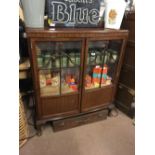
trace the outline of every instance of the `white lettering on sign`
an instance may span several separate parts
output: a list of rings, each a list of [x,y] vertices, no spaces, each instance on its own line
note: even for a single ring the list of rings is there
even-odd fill
[[[77,8],[76,4],[72,4],[69,6],[69,10],[66,4],[62,2],[58,2],[52,1],[51,3],[52,7],[52,11],[54,11],[50,14],[52,14],[52,20],[56,23],[68,23],[75,24],[73,23],[82,24],[88,24],[88,23],[97,25],[98,24],[99,16],[99,11],[96,9],[90,9],[90,10],[87,8]],[[89,1],[90,3],[91,2],[93,1]],[[87,2],[88,2],[88,1],[84,1]]]
[[[67,11],[67,7],[65,3],[61,2],[51,2],[53,10],[52,17],[53,21],[56,23],[64,23],[68,22],[69,16],[69,15]],[[54,12],[54,10],[57,10],[57,12]]]
[[[98,22],[99,15],[99,11],[96,9],[92,9],[91,11],[90,9],[89,16],[90,14],[89,19],[89,21],[92,25],[93,24]]]
[[[76,19],[75,8],[76,8],[76,4],[71,4],[70,7],[70,19],[69,20],[71,24],[74,24]]]

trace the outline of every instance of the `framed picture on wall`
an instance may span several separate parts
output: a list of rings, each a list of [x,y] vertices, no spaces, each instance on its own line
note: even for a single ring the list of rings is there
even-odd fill
[[[126,2],[123,0],[116,1],[114,0],[108,0],[107,2],[106,0],[105,7],[106,5],[105,14],[105,19],[104,17],[105,23],[105,28],[118,29],[119,29],[122,22],[122,21],[124,14],[126,6]]]

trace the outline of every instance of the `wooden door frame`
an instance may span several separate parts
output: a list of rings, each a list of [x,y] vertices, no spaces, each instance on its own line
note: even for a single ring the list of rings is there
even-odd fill
[[[41,97],[40,92],[39,75],[38,73],[37,60],[36,45],[37,42],[55,42],[60,42],[62,41],[67,42],[80,41],[81,43],[80,63],[79,74],[79,90],[77,94],[78,94],[79,98],[78,105],[78,109],[80,113],[81,105],[81,100],[82,98],[81,93],[83,85],[83,72],[84,54],[85,42],[85,38],[71,38],[67,37],[63,38],[42,38],[38,37],[40,38],[31,38],[30,41],[30,46],[32,61],[33,75],[34,87],[36,94],[35,92],[35,96],[37,103],[37,114],[39,119],[41,119],[43,114],[42,109],[42,105],[40,99],[43,98],[51,98],[56,96],[53,96]],[[73,95],[71,94],[60,94],[60,96]],[[60,70],[61,72],[61,69]]]
[[[83,79],[82,83],[83,83],[81,98],[81,113],[82,111],[82,104],[84,104],[84,97],[85,93],[87,93],[85,89],[85,78],[87,66],[86,64],[87,64],[88,48],[90,40],[91,41],[105,41],[120,40],[122,41],[121,48],[119,52],[120,52],[118,61],[114,75],[114,81],[112,85],[114,86],[113,92],[111,96],[113,101],[114,98],[116,93],[116,88],[118,81],[120,73],[121,67],[123,61],[125,50],[126,45],[127,41],[127,36],[125,35],[120,36],[122,35],[120,35],[112,37],[107,35],[104,36],[100,37],[96,37],[86,38],[85,41],[85,47],[84,56],[83,73]],[[95,91],[95,89],[92,89],[92,91]],[[101,88],[95,88],[98,89],[103,89]]]

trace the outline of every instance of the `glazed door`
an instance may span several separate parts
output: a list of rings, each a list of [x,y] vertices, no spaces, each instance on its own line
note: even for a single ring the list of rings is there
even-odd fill
[[[86,111],[94,109],[94,108],[103,107],[107,105],[112,101],[112,97],[116,81],[116,75],[117,69],[119,62],[119,58],[122,48],[122,41],[120,40],[100,40],[90,39],[88,40],[87,41],[87,48],[86,52],[85,57],[86,62],[84,66],[85,69],[84,74],[84,79],[83,83],[84,83],[83,93],[82,107],[82,111]]]
[[[39,40],[34,40],[34,55],[35,59],[34,64],[35,64],[36,76],[38,88],[37,93],[38,91],[39,100],[38,104],[40,104],[40,112],[42,117],[47,117],[56,116],[60,117],[64,115],[68,115],[78,113],[80,109],[81,90],[82,76],[82,71],[81,69],[83,65],[82,59],[83,57],[83,52],[82,52],[84,41],[79,39],[56,39],[50,40],[52,39],[47,39],[43,41]]]

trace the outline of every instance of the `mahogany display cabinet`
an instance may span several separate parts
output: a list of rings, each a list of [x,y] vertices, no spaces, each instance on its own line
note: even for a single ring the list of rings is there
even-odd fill
[[[26,31],[29,44],[29,52],[31,59],[35,97],[36,109],[36,125],[38,126],[49,121],[57,120],[74,117],[105,109],[107,109],[110,103],[114,101],[118,81],[123,59],[126,44],[128,36],[128,30],[113,30],[107,29],[81,28],[47,29],[32,29],[28,28]]]

